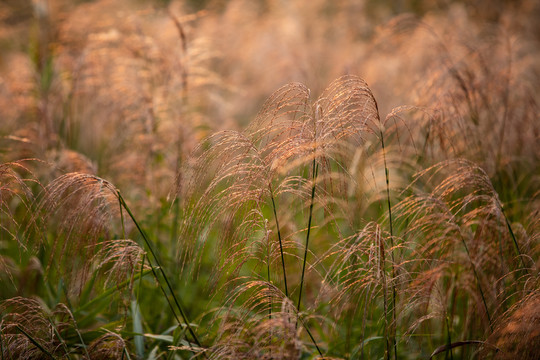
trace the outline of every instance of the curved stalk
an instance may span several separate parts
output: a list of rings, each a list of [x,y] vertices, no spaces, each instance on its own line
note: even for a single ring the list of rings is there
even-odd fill
[[[314,157],[313,162],[313,172],[311,198],[309,211],[308,224],[304,251],[303,264],[301,276],[300,288],[298,301],[297,306],[297,311],[300,312],[301,301],[303,289],[304,280],[306,264],[308,251],[309,241],[310,236],[313,213],[314,200],[316,187],[315,182],[317,177],[318,167]]]
[[[395,270],[394,247],[393,230],[392,213],[390,196],[389,183],[389,170],[387,164],[386,156],[386,152],[383,133],[381,128],[380,132],[382,149],[383,153],[383,158],[385,171],[386,191],[389,221],[391,252],[390,252],[392,264],[391,263],[392,273],[392,322],[391,333],[392,343],[394,350],[394,359],[397,360],[398,355],[397,354],[396,329],[396,299],[395,276]]]
[[[34,345],[45,355],[52,359],[56,359],[57,358],[53,355],[46,349],[36,340],[21,327],[22,326],[17,325],[16,327],[22,334],[28,338],[30,342]]]
[[[154,260],[162,276],[178,310],[190,334],[198,346],[202,348],[202,346],[195,332],[191,326],[186,314],[174,292],[171,285],[155,252],[148,237],[136,220],[133,214],[118,190],[117,195],[122,205],[129,215],[142,237]],[[166,293],[159,280],[153,266],[151,266],[152,272],[154,276],[160,285],[160,287],[166,298],[178,322],[180,323]],[[150,258],[148,258],[149,264],[150,262]]]
[[[269,188],[274,216],[280,248],[281,260],[283,275],[284,282],[285,292],[286,297],[289,297],[287,281],[286,270],[284,256],[282,241],[282,239],[277,213],[276,206],[274,198],[273,190],[271,184],[269,184]]]

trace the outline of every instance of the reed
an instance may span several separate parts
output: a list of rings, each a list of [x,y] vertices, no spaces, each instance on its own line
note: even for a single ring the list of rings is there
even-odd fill
[[[112,1],[70,2],[57,0],[35,1],[28,8],[12,0],[0,3],[0,359],[165,359],[188,358],[229,359],[538,359],[540,225],[539,108],[537,6],[528,1],[436,4],[432,1],[401,2],[400,9],[389,2],[312,1]]]

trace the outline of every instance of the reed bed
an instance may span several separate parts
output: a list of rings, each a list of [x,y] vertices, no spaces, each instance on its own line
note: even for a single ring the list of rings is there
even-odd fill
[[[404,14],[390,4],[312,1],[266,2],[95,1],[76,3],[54,0],[32,2],[32,9],[10,1],[0,6],[0,39],[29,37],[30,43],[0,42],[0,118],[0,359],[538,359],[540,355],[540,182],[538,33],[534,31],[538,9],[534,2],[501,3],[501,11],[488,12],[487,2],[435,6],[431,1],[403,2],[413,14]]]

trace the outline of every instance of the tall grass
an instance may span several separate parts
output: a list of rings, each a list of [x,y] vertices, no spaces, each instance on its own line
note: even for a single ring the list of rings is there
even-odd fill
[[[539,313],[540,215],[537,78],[538,47],[532,5],[527,2],[505,6],[489,28],[463,4],[448,6],[444,12],[426,12],[432,2],[403,3],[419,15],[399,15],[384,26],[373,26],[393,8],[367,2],[363,8],[346,1],[214,2],[198,13],[182,2],[99,1],[70,3],[53,0],[34,3],[35,18],[24,12],[13,1],[0,5],[0,41],[0,97],[0,359],[317,359],[536,359],[540,356]],[[10,45],[5,31],[32,39],[26,54],[19,51],[23,44]]]

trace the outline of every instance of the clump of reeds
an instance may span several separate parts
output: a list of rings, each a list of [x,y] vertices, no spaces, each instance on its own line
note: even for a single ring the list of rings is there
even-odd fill
[[[91,264],[88,260],[88,250],[98,244],[103,239],[112,238],[114,234],[120,238],[123,230],[120,225],[124,224],[115,187],[109,182],[94,175],[82,173],[70,173],[61,176],[53,181],[44,189],[42,197],[36,208],[33,219],[39,229],[43,226],[47,229],[53,227],[57,229],[57,236],[51,240],[43,238],[39,242],[39,246],[47,247],[49,256],[47,270],[61,271],[67,268],[71,269],[68,274],[75,288],[81,288],[88,277]],[[39,234],[33,234],[34,229],[30,229],[28,236],[35,236],[39,238]]]
[[[3,301],[0,305],[2,316],[0,323],[1,333],[0,351],[3,359],[71,359],[75,358],[94,359],[116,359],[130,356],[127,343],[119,334],[109,331],[93,340],[90,344],[86,344],[84,338],[88,339],[88,334],[83,338],[73,314],[67,305],[59,303],[51,311],[43,302],[28,298],[16,297]]]
[[[314,254],[310,248],[310,239],[314,232],[327,227],[334,234],[340,234],[336,222],[340,217],[339,200],[346,192],[348,163],[351,159],[350,148],[363,142],[368,134],[378,134],[380,125],[376,102],[366,83],[359,78],[350,76],[339,79],[330,85],[315,102],[311,102],[309,89],[299,84],[291,84],[280,89],[267,101],[251,126],[243,133],[231,131],[222,132],[212,136],[200,147],[201,154],[194,161],[192,182],[186,193],[188,209],[182,232],[183,262],[193,263],[193,258],[201,259],[208,237],[218,235],[216,274],[229,279],[235,278],[253,261],[260,261],[263,265],[255,267],[261,272],[250,275],[267,281],[269,286],[278,286],[289,301],[294,301],[297,317],[301,314],[305,289],[309,275],[310,292],[314,291],[311,272],[318,277],[316,268],[308,264],[308,254],[316,259],[323,254]],[[208,175],[209,168],[214,171],[207,188],[200,194],[198,186]],[[253,242],[267,247],[266,251],[254,252]],[[281,209],[290,210],[294,208],[304,209],[299,215]],[[263,311],[271,319],[273,311],[271,303],[270,308]],[[306,327],[309,335],[319,351],[316,341]],[[291,271],[301,276],[290,276]],[[304,225],[295,225],[299,219]],[[189,239],[200,239],[196,243]]]
[[[305,314],[313,311],[330,297],[335,316],[361,317],[360,325],[351,319],[347,329],[348,343],[354,335],[367,339],[366,328],[371,319],[367,315],[375,310],[383,330],[385,358],[398,357],[398,337],[409,336],[425,323],[437,318],[445,325],[439,336],[447,353],[455,347],[456,337],[478,336],[482,339],[494,330],[494,324],[509,298],[520,291],[529,291],[537,272],[529,256],[523,253],[523,242],[527,240],[517,234],[487,173],[469,160],[456,160],[440,163],[410,176],[410,182],[400,194],[391,188],[391,178],[388,141],[401,141],[398,150],[410,146],[418,152],[410,126],[401,114],[412,109],[428,114],[428,124],[436,120],[424,109],[405,107],[393,110],[384,121],[380,120],[375,100],[366,84],[358,78],[345,77],[332,84],[312,106],[309,101],[309,91],[297,83],[282,88],[268,100],[252,126],[242,133],[231,131],[216,134],[204,142],[192,169],[191,185],[186,192],[188,206],[182,234],[183,262],[197,258],[191,269],[197,271],[210,237],[217,237],[215,276],[232,280],[217,288],[227,293],[244,287],[251,278],[269,288],[280,288],[284,299],[272,299],[263,285],[258,295],[234,297],[244,305],[228,306],[230,310],[246,308],[250,316],[259,320],[272,319],[276,305],[287,299],[293,300],[299,320],[304,316],[302,297],[306,285],[311,291],[326,290]],[[380,148],[380,166],[383,172],[378,198],[383,225],[373,222],[353,236],[340,238],[352,222],[343,222],[347,215],[340,215],[337,207],[350,192],[351,179],[347,169],[358,161],[349,151],[352,145],[365,146],[374,140]],[[316,255],[309,247],[310,234],[315,231],[320,238],[327,231],[337,238],[317,245],[319,250],[326,246],[328,251]],[[476,302],[475,312],[481,315],[477,320],[456,310],[462,302]],[[321,350],[308,325],[303,323],[315,348]],[[299,204],[303,217],[289,210]],[[198,184],[209,181],[206,190],[199,192]],[[270,301],[263,306],[254,304],[254,299]],[[299,278],[289,274],[298,266]],[[405,178],[407,169],[403,169],[396,176]],[[512,286],[508,282],[509,276],[519,281]],[[280,208],[284,202],[288,208],[286,216]],[[307,220],[304,227],[296,225],[302,218]],[[364,354],[363,345],[352,350]],[[309,255],[316,260],[308,266]],[[209,169],[215,174],[208,179]],[[394,204],[394,196],[401,200]]]
[[[305,0],[253,3],[237,0],[192,15],[180,16],[188,6],[175,2],[163,10],[146,8],[147,4],[107,0],[75,5],[60,2],[66,11],[58,27],[42,15],[32,60],[24,61],[18,49],[0,59],[1,144],[0,149],[0,350],[4,358],[119,358],[186,355],[213,358],[298,358],[311,356],[345,358],[537,358],[539,235],[537,116],[537,44],[513,34],[527,35],[512,19],[485,31],[465,13],[465,5],[453,5],[448,16],[430,13],[421,20],[407,14],[391,21],[374,45],[358,25],[359,13],[369,23],[361,5]],[[246,129],[217,132],[204,140],[186,164],[183,155],[211,130],[242,126],[271,86],[293,79],[309,83],[312,91],[300,83],[287,84],[272,95]],[[320,92],[329,77],[359,70],[376,81],[374,91],[360,78],[345,75]],[[397,108],[381,119],[374,92],[385,108],[406,98],[417,105]],[[51,164],[44,173],[36,173],[28,161],[5,161],[37,156]],[[172,215],[165,197],[176,171],[178,182]],[[217,45],[222,52],[219,63],[208,47]],[[516,14],[531,5],[526,1],[508,14]],[[411,91],[413,78],[420,79],[418,94]],[[219,43],[205,38],[205,34],[218,34]],[[238,26],[250,30],[239,36]]]
[[[2,314],[1,327],[2,341],[2,357],[9,359],[21,358],[30,359],[55,358],[65,356],[69,351],[63,338],[66,328],[69,327],[69,316],[65,313],[66,307],[59,306],[52,311],[47,310],[42,303],[36,300],[27,298],[17,297],[1,302],[0,309]]]

